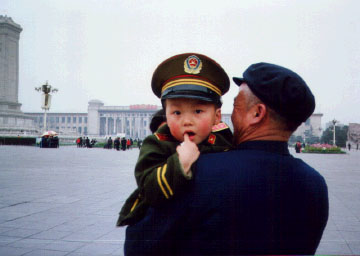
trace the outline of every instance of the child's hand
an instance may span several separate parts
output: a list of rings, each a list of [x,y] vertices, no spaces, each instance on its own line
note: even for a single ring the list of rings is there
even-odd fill
[[[189,135],[185,133],[184,138],[184,142],[181,143],[176,149],[179,156],[179,160],[181,164],[186,175],[188,175],[189,174],[191,165],[197,160],[200,154],[199,150],[196,144],[189,139]]]

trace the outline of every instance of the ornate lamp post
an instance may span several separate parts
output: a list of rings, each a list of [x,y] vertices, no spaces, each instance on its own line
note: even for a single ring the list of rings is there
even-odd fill
[[[47,113],[46,111],[50,109],[51,101],[51,94],[49,93],[54,93],[58,91],[58,89],[54,88],[50,85],[49,86],[47,80],[45,84],[40,87],[36,87],[35,90],[39,92],[41,91],[43,92],[42,103],[42,107],[40,108],[44,109],[44,133],[47,129],[47,126],[46,128],[47,122]]]
[[[335,130],[336,124],[338,121],[334,119],[332,120],[333,126],[333,145],[336,146],[335,135]]]

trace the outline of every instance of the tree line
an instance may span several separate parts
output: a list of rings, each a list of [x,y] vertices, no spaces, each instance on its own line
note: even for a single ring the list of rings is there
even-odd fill
[[[303,137],[301,136],[296,136],[292,135],[289,141],[290,144],[293,144],[300,140],[301,143],[312,144],[320,143],[329,144],[333,145],[333,126],[329,126],[323,133],[321,137],[315,136],[313,135],[311,130],[307,130],[305,133],[305,142]],[[348,132],[348,126],[346,125],[341,127],[337,126],[335,128],[335,137],[336,145],[339,147],[346,147],[347,138]]]

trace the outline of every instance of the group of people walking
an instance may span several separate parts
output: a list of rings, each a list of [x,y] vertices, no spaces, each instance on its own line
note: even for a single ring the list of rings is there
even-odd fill
[[[110,138],[105,138],[105,142],[104,149],[113,149],[113,148],[119,151],[120,149],[123,151],[130,149],[134,146],[135,143],[138,148],[142,147],[141,146],[142,142],[139,138],[134,140],[130,138],[129,139],[117,137],[113,140],[112,137],[108,137]],[[97,139],[91,139],[90,141],[89,137],[78,137],[76,140],[76,144],[78,148],[82,148],[83,147],[87,148],[91,148],[97,143]]]
[[[91,141],[88,137],[84,138],[86,137],[80,137],[76,139],[76,143],[78,148],[82,147],[91,148],[95,145],[97,141],[95,139],[91,139]]]
[[[59,140],[58,136],[43,136],[42,138],[41,136],[40,147],[41,148],[58,148],[59,146]]]
[[[104,148],[109,149],[115,148],[118,152],[121,149],[123,151],[131,149],[134,144],[134,141],[139,149],[141,146],[141,141],[140,139],[136,139],[134,140],[131,138],[127,139],[124,137],[120,139],[120,137],[116,137],[113,141],[111,137],[110,137],[106,140],[107,142],[104,146]]]

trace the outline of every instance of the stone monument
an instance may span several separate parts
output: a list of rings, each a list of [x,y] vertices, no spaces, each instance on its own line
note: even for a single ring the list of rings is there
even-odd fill
[[[348,143],[352,144],[353,148],[357,148],[359,147],[358,144],[360,144],[360,124],[356,123],[349,123],[348,133],[347,138],[347,145]]]
[[[23,134],[35,134],[37,131],[33,118],[25,114],[21,110],[21,105],[18,100],[19,82],[19,40],[22,29],[20,25],[15,23],[10,17],[0,15],[0,134],[18,135]]]

